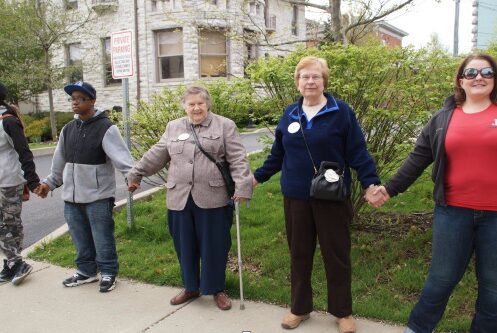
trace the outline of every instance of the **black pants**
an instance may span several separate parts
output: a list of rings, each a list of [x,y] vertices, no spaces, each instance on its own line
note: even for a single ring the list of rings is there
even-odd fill
[[[343,202],[336,202],[314,199],[302,200],[284,197],[284,208],[286,229],[291,258],[291,313],[298,315],[309,314],[313,309],[311,278],[316,241],[318,238],[326,272],[328,295],[328,312],[337,317],[346,317],[352,313],[351,281],[351,264],[350,255],[351,245],[349,228],[353,215],[352,206],[350,200]]]

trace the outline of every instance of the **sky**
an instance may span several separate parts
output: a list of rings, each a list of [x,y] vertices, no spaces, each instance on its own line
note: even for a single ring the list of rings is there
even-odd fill
[[[411,44],[418,48],[424,46],[431,40],[431,35],[435,33],[438,37],[444,48],[451,52],[453,51],[455,11],[455,0],[443,0],[438,3],[433,0],[417,0],[413,6],[409,8],[406,13],[392,14],[386,21],[408,33],[409,35],[403,38],[403,46]],[[472,0],[460,0],[459,19],[459,53],[467,53],[471,51],[472,43],[471,44],[472,32]]]
[[[453,52],[455,5],[455,0],[442,0],[438,2],[434,0],[415,0],[413,5],[406,10],[392,14],[384,20],[409,34],[403,38],[403,47],[411,44],[418,48],[425,46],[431,39],[432,34],[436,34],[444,48],[449,52]],[[471,50],[472,10],[472,0],[460,0],[459,27],[459,53],[466,53]],[[342,13],[347,10],[344,0],[342,2]],[[315,16],[312,14],[306,13],[306,16]],[[314,1],[319,2],[319,0]]]

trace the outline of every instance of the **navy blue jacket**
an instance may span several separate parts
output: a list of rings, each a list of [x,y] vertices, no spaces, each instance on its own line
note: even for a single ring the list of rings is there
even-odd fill
[[[349,105],[342,101],[336,99],[326,92],[327,104],[308,122],[302,108],[303,96],[296,102],[287,107],[276,128],[275,139],[270,154],[262,166],[255,171],[254,176],[259,183],[265,182],[272,176],[281,170],[281,189],[284,196],[299,199],[309,199],[310,184],[314,174],[313,166],[309,156],[300,130],[293,134],[288,131],[289,125],[301,119],[306,139],[314,161],[318,170],[322,160],[337,162],[345,170],[344,177],[346,185],[350,189],[351,180],[350,167],[356,170],[363,189],[373,184],[379,184],[380,180],[376,173],[376,167],[372,158],[368,152],[363,134],[353,111]]]

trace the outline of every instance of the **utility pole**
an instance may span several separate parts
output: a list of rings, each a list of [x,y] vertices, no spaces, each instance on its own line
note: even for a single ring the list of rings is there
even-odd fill
[[[454,31],[454,38],[453,55],[454,57],[458,56],[458,46],[459,40],[458,36],[459,24],[459,10],[460,0],[455,0],[455,12]]]

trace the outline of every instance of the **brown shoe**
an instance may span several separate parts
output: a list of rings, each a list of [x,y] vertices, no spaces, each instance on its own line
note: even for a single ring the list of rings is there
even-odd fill
[[[341,318],[336,318],[336,322],[338,326],[339,332],[340,333],[355,333],[356,329],[354,319],[350,314],[349,316]]]
[[[215,294],[214,293],[213,297],[215,301],[218,308],[222,310],[227,310],[231,309],[232,303],[231,305],[231,301],[225,292],[219,292]]]
[[[300,315],[296,315],[290,312],[287,316],[285,316],[281,324],[281,326],[285,329],[293,329],[299,326],[301,322],[302,322],[310,318],[310,314]]]
[[[178,305],[186,302],[191,299],[198,297],[199,297],[200,294],[199,291],[195,291],[191,292],[186,291],[186,289],[183,289],[180,293],[175,296],[170,300],[170,304],[173,305]]]

